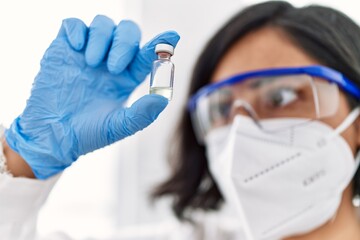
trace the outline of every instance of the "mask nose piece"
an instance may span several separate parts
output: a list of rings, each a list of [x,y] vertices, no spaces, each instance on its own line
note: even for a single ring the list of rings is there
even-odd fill
[[[247,102],[241,99],[238,99],[234,101],[231,107],[231,115],[235,117],[237,115],[247,116],[251,118],[256,124],[260,129],[261,127],[259,123],[259,118],[252,106]]]

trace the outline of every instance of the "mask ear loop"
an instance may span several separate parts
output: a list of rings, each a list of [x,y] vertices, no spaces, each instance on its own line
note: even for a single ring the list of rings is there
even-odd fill
[[[329,135],[330,138],[334,136],[335,135],[339,135],[347,129],[357,118],[360,114],[360,107],[356,107],[356,108],[352,110],[352,111],[344,121],[334,130],[332,134]]]
[[[334,137],[335,136],[339,135],[347,129],[352,124],[353,124],[360,114],[360,107],[356,107],[356,108],[352,110],[352,111],[344,121],[330,134],[326,137],[326,139],[330,139]],[[360,151],[357,152],[355,159],[355,166],[353,175],[355,175],[356,172],[360,164]]]
[[[326,137],[326,139],[330,139],[335,136],[339,135],[347,129],[357,118],[360,114],[360,107],[356,107],[342,123],[330,134]],[[358,151],[355,158],[354,163],[354,167],[352,175],[352,179],[354,177],[359,167],[360,163],[360,151]],[[360,195],[355,195],[352,202],[355,207],[360,207]],[[331,224],[336,219],[337,213],[336,213],[331,220]],[[324,138],[323,141],[327,141]]]
[[[340,135],[343,132],[357,119],[360,114],[360,107],[356,107],[356,108],[352,110],[352,111],[339,126],[332,131],[333,132],[329,134],[323,138],[320,139],[318,143],[318,146],[322,146],[326,145],[327,140],[329,140],[336,136]],[[359,160],[360,162],[360,159]]]

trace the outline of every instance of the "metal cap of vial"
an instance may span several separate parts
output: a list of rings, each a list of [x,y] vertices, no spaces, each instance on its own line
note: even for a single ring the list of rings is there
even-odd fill
[[[155,48],[155,52],[157,53],[161,52],[165,52],[170,54],[173,55],[174,53],[174,47],[172,45],[166,44],[157,44]]]

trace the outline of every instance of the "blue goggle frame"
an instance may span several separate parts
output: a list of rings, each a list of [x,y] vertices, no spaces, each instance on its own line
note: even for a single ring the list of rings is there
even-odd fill
[[[217,89],[228,85],[232,85],[236,83],[239,83],[253,77],[267,77],[288,75],[307,74],[314,77],[319,77],[328,80],[329,82],[337,84],[342,90],[350,94],[357,99],[360,99],[360,89],[351,81],[347,78],[341,73],[333,69],[324,66],[316,65],[300,67],[274,68],[248,72],[239,74],[228,78],[220,82],[215,83],[207,85],[203,87],[194,94],[190,99],[188,103],[188,109],[191,113],[196,109],[197,101],[203,96],[209,95]]]

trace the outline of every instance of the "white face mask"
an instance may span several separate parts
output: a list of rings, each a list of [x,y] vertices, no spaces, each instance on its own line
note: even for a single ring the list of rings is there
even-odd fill
[[[226,200],[239,211],[247,240],[278,239],[308,232],[317,228],[334,217],[341,201],[343,190],[347,187],[355,173],[359,160],[355,161],[351,150],[347,143],[339,134],[349,127],[359,114],[360,110],[356,108],[336,130],[319,121],[313,121],[285,130],[274,133],[265,133],[257,126],[251,118],[239,115],[234,120],[232,126],[215,130],[208,135],[206,139],[207,152],[210,169]],[[304,122],[304,120],[297,119],[274,119],[263,121],[262,124],[269,124],[279,127],[292,121]]]

